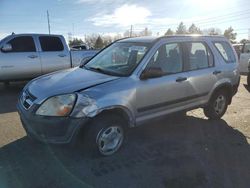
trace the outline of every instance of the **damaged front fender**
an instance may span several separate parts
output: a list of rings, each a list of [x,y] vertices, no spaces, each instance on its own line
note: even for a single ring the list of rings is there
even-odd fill
[[[71,115],[72,116],[77,118],[88,117],[93,117],[97,115],[98,113],[98,107],[95,100],[86,95],[80,94],[78,94],[78,97],[73,111]]]
[[[92,118],[96,116],[101,113],[101,112],[110,110],[114,110],[118,109],[123,111],[126,115],[129,122],[129,127],[131,127],[135,126],[135,121],[130,111],[126,108],[120,105],[116,105],[104,106],[105,103],[101,104],[97,104],[99,103],[94,99],[86,95],[82,94],[78,94],[78,98],[73,111],[71,114],[72,117],[79,118]]]

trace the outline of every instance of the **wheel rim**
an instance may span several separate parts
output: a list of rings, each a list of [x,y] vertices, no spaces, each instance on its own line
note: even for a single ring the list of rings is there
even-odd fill
[[[218,113],[218,115],[222,114],[225,108],[226,104],[226,97],[223,95],[219,95],[215,101],[214,105],[214,109],[217,115]]]
[[[116,152],[120,147],[123,141],[124,136],[122,128],[117,126],[113,126],[101,130],[98,134],[96,139],[96,143],[97,141],[99,151],[104,155],[110,155]]]

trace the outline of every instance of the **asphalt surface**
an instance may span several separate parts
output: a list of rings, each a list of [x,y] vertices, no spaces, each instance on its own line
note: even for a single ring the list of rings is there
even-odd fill
[[[189,112],[186,117],[166,117],[158,121],[150,122],[146,125],[129,130],[124,146],[118,153],[110,157],[94,158],[89,158],[85,156],[83,151],[64,146],[55,146],[40,144],[28,139],[22,127],[15,107],[18,95],[25,83],[15,83],[6,88],[0,84],[0,188],[40,188],[51,187],[55,188],[82,187],[155,187],[186,188],[191,187],[246,188],[250,187],[250,96],[249,89],[246,85],[246,77],[242,77],[239,90],[227,112],[222,120],[214,121],[207,120],[200,109]]]

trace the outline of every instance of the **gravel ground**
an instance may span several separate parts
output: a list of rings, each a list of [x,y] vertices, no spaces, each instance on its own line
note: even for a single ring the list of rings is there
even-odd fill
[[[25,132],[22,127],[15,107],[18,94],[21,90],[25,83],[15,83],[6,88],[0,84],[0,188],[40,188],[51,187],[55,188],[82,187],[168,187],[173,188],[186,187],[207,187],[246,188],[250,187],[250,94],[246,85],[246,77],[242,77],[241,83],[237,94],[233,99],[232,103],[222,120],[214,121],[207,120],[204,116],[201,109],[190,111],[186,117],[179,118],[173,117],[166,117],[160,120],[148,123],[147,125],[129,130],[127,138],[123,148],[116,154],[110,157],[96,158],[89,158],[85,156],[83,152],[75,149],[64,146],[55,146],[40,144],[32,141],[27,138]]]

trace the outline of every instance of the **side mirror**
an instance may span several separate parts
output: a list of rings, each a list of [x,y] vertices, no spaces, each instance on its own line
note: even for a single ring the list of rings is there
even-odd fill
[[[0,49],[4,52],[7,52],[12,51],[12,45],[10,44],[4,44],[2,48]]]
[[[151,78],[156,78],[160,77],[164,75],[164,73],[161,68],[155,67],[148,67],[150,68],[146,68],[142,73],[140,77],[140,79],[145,80]]]
[[[81,67],[82,67],[86,64],[88,63],[91,58],[92,57],[89,57],[85,58],[81,61],[80,66]]]

